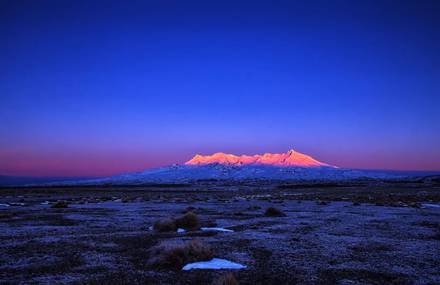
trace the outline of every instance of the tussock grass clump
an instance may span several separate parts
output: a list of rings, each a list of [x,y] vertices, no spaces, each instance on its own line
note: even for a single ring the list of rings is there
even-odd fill
[[[213,281],[212,285],[236,285],[240,284],[238,282],[232,273],[227,273],[220,276],[216,279]]]
[[[186,230],[198,230],[200,227],[200,220],[198,216],[192,212],[189,212],[176,219],[172,218],[168,218],[157,220],[153,226],[153,229],[158,232],[175,232],[178,228],[182,228]]]
[[[175,220],[167,218],[165,219],[157,220],[153,226],[153,229],[158,232],[174,232],[177,230],[177,226]]]
[[[182,268],[185,265],[189,263],[201,261],[207,261],[213,259],[213,251],[209,245],[198,240],[194,240],[184,243],[175,243],[165,242],[153,247],[149,251],[149,256],[148,263],[150,266],[162,268],[168,268],[178,270]]]
[[[68,203],[65,201],[60,201],[62,200],[58,201],[51,206],[53,208],[68,208]]]
[[[286,214],[280,210],[274,207],[268,207],[265,212],[265,216],[272,217],[282,217],[286,216]]]
[[[198,216],[192,212],[187,212],[186,214],[180,217],[175,220],[175,223],[178,228],[182,228],[188,230],[196,230],[200,228],[200,221]]]
[[[422,206],[420,205],[422,204],[417,202],[413,202],[408,205],[411,207],[420,209]]]

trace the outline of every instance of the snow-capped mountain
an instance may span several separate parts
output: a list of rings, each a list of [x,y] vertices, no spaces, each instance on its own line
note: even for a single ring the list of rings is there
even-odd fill
[[[205,156],[201,155],[196,155],[191,159],[184,164],[186,165],[205,165],[214,163],[218,163],[228,165],[266,165],[290,167],[290,166],[301,167],[321,167],[319,166],[336,167],[325,163],[321,162],[309,156],[296,151],[292,149],[285,153],[277,154],[279,153],[270,153],[251,155],[243,155],[239,156],[231,154],[227,154],[220,152],[210,155]]]
[[[246,155],[238,156],[230,154],[218,153],[206,156],[198,155],[195,156],[183,165],[175,165],[151,169],[140,172],[124,174],[106,178],[83,181],[79,183],[84,184],[97,184],[101,183],[124,184],[159,183],[166,183],[185,182],[208,179],[231,180],[256,180],[260,179],[269,180],[345,180],[361,178],[371,178],[380,179],[397,177],[394,175],[372,171],[364,171],[340,168],[318,161],[307,155],[292,150],[281,154]]]

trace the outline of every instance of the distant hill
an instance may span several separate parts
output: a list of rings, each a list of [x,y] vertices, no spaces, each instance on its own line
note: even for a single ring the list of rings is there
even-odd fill
[[[77,182],[79,181],[92,179],[96,179],[96,177],[43,177],[21,176],[12,176],[0,175],[0,186],[22,186],[30,184],[41,184],[59,182],[73,182],[73,181]]]

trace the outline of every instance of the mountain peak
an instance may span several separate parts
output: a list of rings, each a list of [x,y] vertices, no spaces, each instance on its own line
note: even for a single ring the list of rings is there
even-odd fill
[[[280,166],[315,167],[325,166],[330,167],[336,167],[322,162],[292,149],[285,153],[269,153],[250,155],[241,155],[227,154],[222,152],[218,152],[211,155],[196,155],[190,160],[184,163],[187,165],[205,165],[215,163],[230,165],[241,165],[258,164]]]

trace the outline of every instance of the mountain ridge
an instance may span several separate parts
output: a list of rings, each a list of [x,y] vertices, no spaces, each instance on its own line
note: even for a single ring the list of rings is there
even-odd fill
[[[226,165],[235,165],[239,166],[244,165],[268,165],[284,167],[328,167],[337,168],[337,167],[317,160],[310,156],[291,149],[285,153],[269,153],[250,155],[237,155],[218,152],[211,155],[201,155],[197,154],[191,159],[183,163],[186,165],[206,165],[214,163],[218,163]]]

